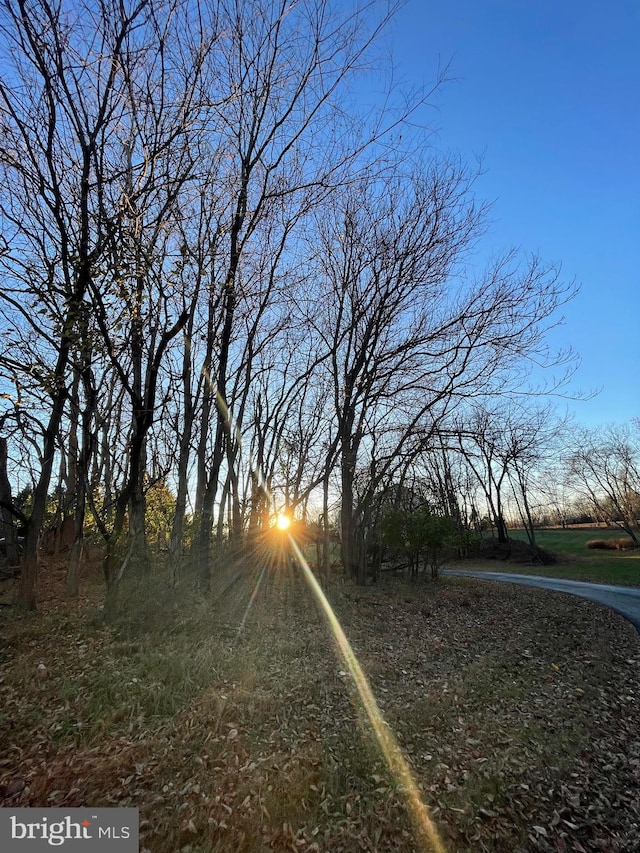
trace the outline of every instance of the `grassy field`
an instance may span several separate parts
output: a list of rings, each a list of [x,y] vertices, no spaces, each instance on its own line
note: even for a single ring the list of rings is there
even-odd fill
[[[122,616],[107,624],[100,616],[101,585],[85,579],[80,601],[63,599],[64,568],[47,569],[40,614],[23,618],[3,610],[0,692],[0,794],[6,806],[137,806],[141,816],[141,851],[148,853],[262,853],[267,851],[407,853],[424,850],[409,818],[403,786],[388,768],[337,642],[311,593],[300,577],[266,574],[260,582],[242,566],[220,582],[217,593],[204,600],[188,583],[173,592],[158,584],[129,590]],[[525,853],[529,851],[633,851],[640,849],[639,746],[640,638],[623,619],[588,602],[538,590],[452,579],[429,583],[388,579],[364,590],[336,581],[328,596],[361,664],[391,732],[397,737],[447,853]]]
[[[536,531],[536,542],[543,548],[556,554],[559,560],[555,563],[547,566],[518,563],[504,563],[498,560],[484,561],[481,567],[497,571],[515,571],[546,576],[605,583],[636,586],[640,584],[640,550],[631,551],[599,550],[587,549],[586,544],[591,539],[617,539],[626,534],[622,532],[598,528],[579,528],[575,529],[548,529]],[[525,531],[513,530],[508,533],[512,539],[526,541]]]

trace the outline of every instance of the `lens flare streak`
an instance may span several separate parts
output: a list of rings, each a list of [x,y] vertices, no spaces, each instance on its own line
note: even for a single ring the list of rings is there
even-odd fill
[[[260,587],[265,574],[265,567],[263,567],[254,586],[236,634],[236,640],[239,638],[243,631],[250,612],[254,604]]]
[[[354,681],[361,701],[388,766],[406,800],[417,838],[422,845],[423,850],[435,853],[445,853],[445,849],[421,796],[411,770],[393,733],[384,719],[367,679],[347,638],[331,606],[295,540],[289,535],[291,547],[307,581],[319,603],[326,617],[343,659]]]

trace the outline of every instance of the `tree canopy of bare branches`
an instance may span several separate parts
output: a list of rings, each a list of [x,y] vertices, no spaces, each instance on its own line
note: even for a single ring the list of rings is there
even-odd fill
[[[428,95],[405,97],[391,88],[379,109],[359,107],[354,88],[374,64],[395,4],[325,0],[139,0],[96,4],[66,0],[5,0],[0,10],[0,47],[7,59],[0,78],[0,378],[2,398],[4,525],[19,517],[27,526],[19,603],[35,608],[38,549],[54,489],[58,514],[74,519],[68,591],[77,594],[87,519],[104,542],[106,586],[114,598],[126,570],[152,571],[147,548],[148,493],[171,495],[170,576],[175,582],[187,549],[204,588],[210,583],[213,540],[227,538],[240,545],[268,529],[274,502],[304,515],[320,490],[326,547],[331,493],[339,490],[342,561],[355,578],[364,580],[364,543],[375,515],[376,496],[404,479],[428,452],[440,454],[433,471],[447,470],[442,502],[454,506],[452,466],[443,456],[442,433],[471,412],[473,401],[525,390],[530,365],[559,366],[565,357],[546,350],[545,335],[574,291],[552,266],[508,252],[479,272],[468,263],[487,229],[487,206],[474,195],[476,173],[454,156],[437,154],[412,120]],[[14,504],[18,482],[27,480],[30,497],[27,515]]]

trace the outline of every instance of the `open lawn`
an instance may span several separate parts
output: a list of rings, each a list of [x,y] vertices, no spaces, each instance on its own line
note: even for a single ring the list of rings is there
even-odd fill
[[[230,569],[211,598],[203,600],[187,585],[175,592],[147,586],[130,591],[129,608],[108,625],[99,616],[100,585],[84,581],[85,597],[72,604],[62,598],[63,571],[50,571],[40,615],[20,617],[3,610],[2,644],[0,781],[6,805],[138,806],[141,818],[141,849],[150,853],[213,853],[271,851],[409,853],[422,849],[408,816],[402,788],[388,770],[326,620],[301,578],[264,577],[250,612],[245,609],[253,588],[244,566]],[[381,584],[360,590],[337,582],[328,594],[392,731],[396,734],[447,851],[637,851],[640,847],[640,638],[621,617],[588,602],[539,590],[450,579],[428,584],[387,578]]]
[[[562,578],[623,585],[640,585],[640,549],[632,551],[598,550],[587,549],[586,544],[591,539],[617,539],[626,535],[621,531],[615,531],[601,528],[581,528],[577,529],[545,529],[536,531],[536,542],[543,548],[558,555],[558,562],[544,566],[538,564],[528,565],[520,563],[514,569],[514,563],[503,563],[498,560],[484,561],[477,568],[490,568],[495,571],[514,571]],[[525,532],[520,530],[511,530],[508,535],[515,540],[527,541]],[[470,564],[465,563],[465,567],[471,568]]]

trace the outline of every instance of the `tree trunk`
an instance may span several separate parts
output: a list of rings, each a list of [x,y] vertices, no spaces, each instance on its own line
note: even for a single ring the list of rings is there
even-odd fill
[[[193,426],[193,405],[191,397],[191,364],[190,347],[184,345],[183,364],[183,393],[184,397],[183,428],[180,438],[177,468],[177,485],[175,513],[172,523],[169,548],[169,559],[170,581],[172,586],[176,586],[179,570],[181,565],[184,543],[184,528],[188,491],[188,475],[191,446],[191,438]],[[187,340],[191,340],[193,329],[193,313],[186,333]]]
[[[71,447],[69,469],[73,474],[74,502],[73,525],[73,542],[70,553],[66,584],[66,591],[69,596],[76,597],[79,593],[80,573],[84,551],[84,528],[87,500],[87,492],[89,488],[89,469],[95,452],[96,440],[91,428],[97,406],[97,393],[91,365],[92,359],[91,349],[87,343],[85,347],[81,376],[84,392],[85,402],[81,417],[81,447],[77,448],[77,435],[74,443],[75,449],[73,461],[71,457]],[[72,404],[79,410],[80,404],[77,382],[72,389]],[[74,427],[77,429],[77,419]]]
[[[18,564],[19,560],[17,536],[14,517],[7,507],[13,506],[12,492],[7,470],[8,460],[8,450],[6,438],[0,438],[0,517],[1,523],[0,534],[4,539],[4,550],[1,558],[5,564],[5,569],[8,575],[10,570]]]
[[[341,559],[344,569],[351,578],[357,580],[359,576],[359,570],[356,526],[355,521],[354,492],[354,480],[357,455],[354,438],[351,433],[353,426],[353,413],[347,412],[341,425]]]
[[[177,471],[177,487],[175,512],[172,524],[169,547],[170,582],[172,586],[176,585],[183,555],[185,518],[188,490],[188,468],[190,449],[190,441],[184,439],[187,433],[186,428],[181,439]]]
[[[52,412],[45,432],[40,476],[34,490],[32,509],[26,532],[22,569],[18,591],[17,604],[19,609],[26,612],[35,610],[37,601],[36,590],[38,567],[38,545],[43,526],[56,449],[56,438],[62,418],[66,396],[62,383],[67,361],[69,349],[68,345],[61,348],[55,373],[59,383],[59,389],[53,400]]]
[[[323,562],[323,573],[326,585],[328,586],[330,576],[330,568],[331,564],[330,553],[331,542],[330,540],[329,517],[329,471],[328,466],[323,481],[323,512],[322,516],[323,548],[322,558]]]

